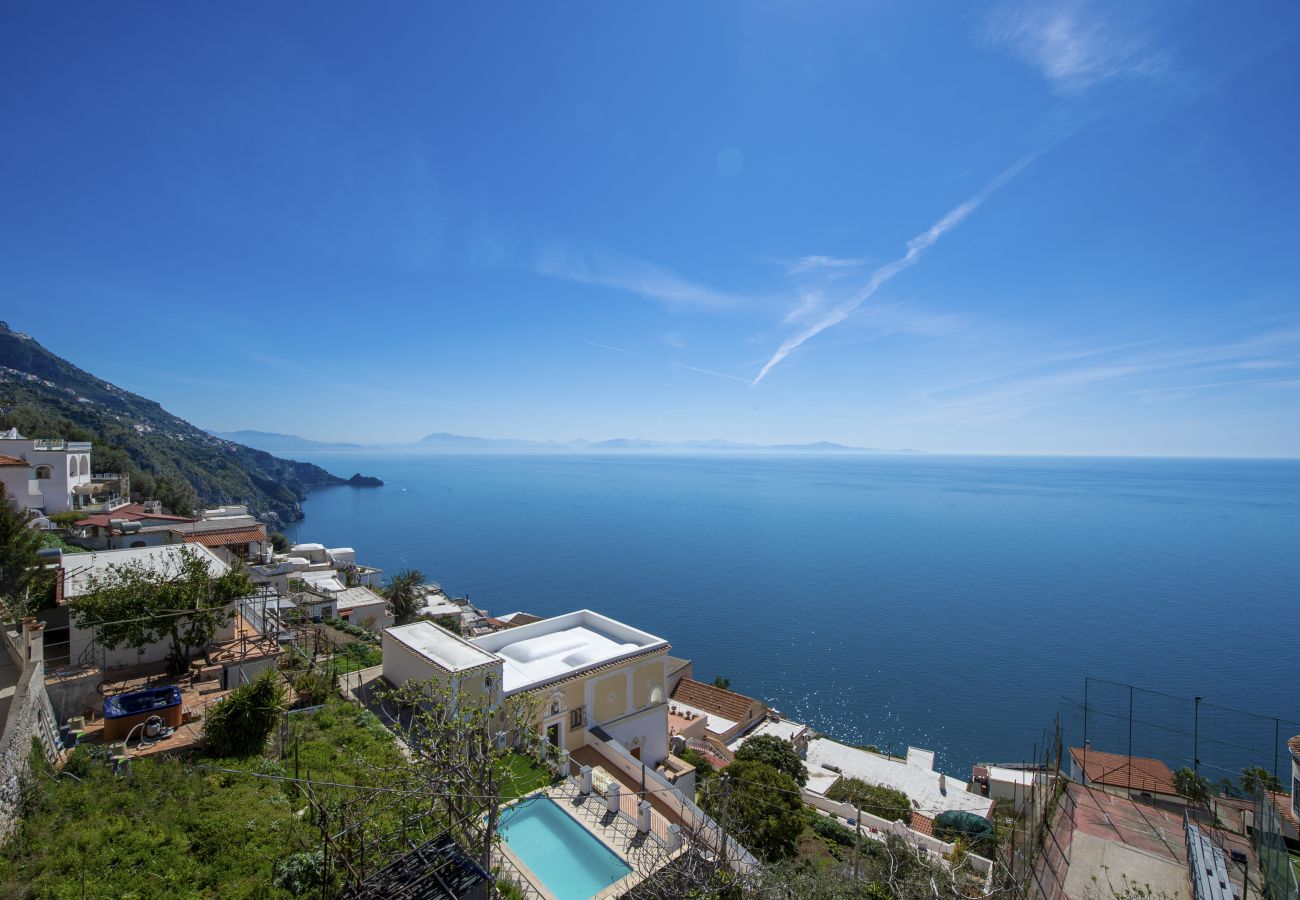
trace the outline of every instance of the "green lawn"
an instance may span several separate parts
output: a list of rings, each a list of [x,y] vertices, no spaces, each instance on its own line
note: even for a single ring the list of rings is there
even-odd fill
[[[511,754],[500,765],[503,784],[501,791],[503,801],[512,800],[552,783],[555,779],[554,775],[532,758],[518,754]]]

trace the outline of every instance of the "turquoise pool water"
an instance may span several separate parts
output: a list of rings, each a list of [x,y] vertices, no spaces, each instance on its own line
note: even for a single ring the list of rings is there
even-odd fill
[[[502,813],[499,828],[502,838],[510,848],[559,900],[586,900],[631,872],[630,867],[549,798],[536,798],[520,802]]]

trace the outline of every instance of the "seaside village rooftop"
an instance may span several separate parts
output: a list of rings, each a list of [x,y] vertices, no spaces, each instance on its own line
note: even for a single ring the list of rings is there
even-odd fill
[[[837,741],[737,691],[693,678],[693,662],[670,655],[670,640],[587,608],[544,618],[520,610],[495,617],[430,583],[415,588],[414,620],[396,624],[379,569],[359,563],[354,549],[304,541],[275,553],[264,525],[238,504],[175,517],[151,501],[108,500],[94,510],[84,490],[90,447],[60,442],[31,442],[9,434],[0,469],[21,490],[11,495],[34,527],[58,532],[63,547],[42,552],[42,565],[52,577],[52,595],[37,614],[5,629],[9,682],[33,673],[35,695],[0,691],[6,735],[37,736],[53,765],[62,765],[78,744],[100,745],[116,766],[129,769],[131,760],[200,746],[206,717],[236,689],[268,670],[284,674],[294,714],[308,714],[323,701],[293,673],[322,675],[337,701],[363,704],[401,742],[417,706],[436,704],[436,684],[495,710],[514,698],[524,701],[547,751],[536,759],[548,777],[502,815],[524,815],[561,850],[542,852],[520,832],[507,833],[493,853],[492,876],[443,833],[377,871],[374,892],[350,896],[394,896],[416,884],[442,884],[431,897],[470,897],[494,876],[512,882],[526,897],[557,897],[555,868],[578,867],[593,854],[615,862],[589,896],[616,897],[684,852],[688,836],[743,875],[759,862],[697,804],[697,789],[759,739],[789,748],[807,770],[798,797],[824,829],[874,843],[898,839],[939,867],[963,860],[961,870],[985,888],[993,883],[995,861],[977,853],[957,854],[939,827],[954,816],[986,825],[1039,814],[1047,796],[1062,798],[1075,848],[1060,897],[1081,898],[1095,873],[1120,862],[1175,896],[1187,896],[1198,866],[1221,874],[1217,893],[1195,881],[1197,899],[1244,900],[1259,893],[1245,873],[1262,862],[1248,833],[1274,833],[1281,846],[1295,847],[1300,810],[1293,792],[1271,791],[1265,808],[1217,797],[1214,821],[1191,824],[1189,805],[1163,761],[1073,747],[1056,770],[1030,765],[979,764],[966,782],[937,770],[935,752],[910,746],[901,757]],[[226,608],[219,625],[178,664],[165,622],[142,644],[109,646],[104,624],[71,614],[97,583],[128,566],[165,580],[178,574],[185,559],[197,559],[211,581],[241,569],[254,587]],[[852,799],[860,786],[896,792],[905,806],[887,818],[882,807]],[[45,514],[54,508],[79,510],[86,515],[57,527]],[[1300,787],[1300,737],[1291,741],[1294,784]]]

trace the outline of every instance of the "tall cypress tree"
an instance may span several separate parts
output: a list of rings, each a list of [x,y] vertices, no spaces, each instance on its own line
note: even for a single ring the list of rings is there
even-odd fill
[[[0,485],[0,599],[8,608],[10,615],[16,617],[28,614],[36,608],[33,590],[43,577],[38,553],[42,545],[39,532],[30,526],[27,511],[16,509],[4,487]]]

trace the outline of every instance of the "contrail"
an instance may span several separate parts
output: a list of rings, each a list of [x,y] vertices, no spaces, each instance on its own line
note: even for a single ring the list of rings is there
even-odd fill
[[[874,271],[866,284],[852,297],[829,311],[824,317],[795,334],[782,343],[751,383],[756,386],[770,371],[803,343],[825,330],[845,320],[894,276],[915,264],[925,252],[945,234],[963,221],[997,190],[1033,160],[1034,155],[1023,158],[1000,174],[979,193],[950,211],[928,229],[908,242],[906,254]]]
[[[569,339],[594,347],[608,350],[629,355],[635,355],[632,351],[622,348],[577,337],[571,337]]]

